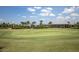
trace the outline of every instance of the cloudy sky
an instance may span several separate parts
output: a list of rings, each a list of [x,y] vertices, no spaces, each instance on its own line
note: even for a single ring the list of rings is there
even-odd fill
[[[43,19],[44,23],[49,23],[47,22],[51,21],[55,24],[67,24],[67,21],[70,21],[72,25],[73,24],[77,22],[78,20],[79,22],[79,7],[77,6],[0,6],[0,22],[5,22],[16,23],[20,23],[22,21],[29,21],[27,20],[31,21],[29,22],[36,21],[38,24],[41,19],[42,21]]]

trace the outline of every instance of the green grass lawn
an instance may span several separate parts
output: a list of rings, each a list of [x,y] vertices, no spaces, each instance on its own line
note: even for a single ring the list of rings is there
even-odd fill
[[[24,51],[29,52],[42,52],[40,51],[45,52],[60,52],[63,51],[61,52],[65,51],[64,52],[68,51],[66,52],[70,51],[71,53],[71,51],[76,52],[74,51],[79,51],[79,29],[63,29],[59,28],[61,29],[55,28],[51,28],[53,29],[15,29],[17,30],[13,29],[0,29],[0,47],[4,47],[1,49],[0,50],[5,52],[6,51],[12,52],[13,51],[20,52]]]

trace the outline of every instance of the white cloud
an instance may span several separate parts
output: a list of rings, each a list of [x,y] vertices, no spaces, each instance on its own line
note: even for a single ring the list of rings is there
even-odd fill
[[[28,18],[26,16],[22,16],[24,18]]]
[[[33,8],[28,8],[28,10],[32,12],[37,11]]]
[[[50,12],[50,11],[46,9],[42,9],[41,12]]]
[[[53,8],[49,7],[45,9],[49,10],[53,10]]]
[[[65,16],[66,21],[67,20],[70,20],[72,18],[69,16]]]
[[[63,16],[57,16],[55,20],[54,19],[53,23],[58,24],[65,24],[65,17]]]
[[[52,13],[51,12],[49,16],[54,16],[56,15]]]
[[[57,19],[65,19],[65,17],[63,16],[57,16],[56,20]]]
[[[41,10],[41,12],[51,12],[53,9],[49,7],[46,8]]]
[[[67,7],[63,9],[65,10],[57,15],[62,16],[64,15],[62,14],[69,14],[70,17],[70,14],[75,12],[76,8],[74,5],[73,7],[67,8]]]
[[[36,9],[41,9],[43,7],[33,7]]]
[[[33,18],[37,16],[35,16],[30,16],[30,18]]]
[[[65,8],[63,12],[64,13],[71,13],[75,11],[75,7],[71,7],[69,8]]]
[[[61,13],[57,14],[60,16],[63,14]]]
[[[45,16],[55,16],[55,14],[47,12],[43,12],[45,13],[41,13],[38,15]]]
[[[59,19],[62,20],[60,19],[65,20],[70,20],[72,18],[69,16],[58,16],[57,19]]]
[[[53,22],[57,24],[67,24],[68,21],[72,22],[72,18],[69,16],[65,16],[61,15],[63,16],[57,16],[55,20]]]
[[[40,15],[43,16],[54,16],[56,15],[52,13],[52,10],[54,9],[47,7],[49,8],[42,9]]]
[[[38,15],[43,16],[48,16],[48,13],[41,13]]]
[[[69,15],[74,16],[79,16],[79,14],[77,13],[72,13]]]

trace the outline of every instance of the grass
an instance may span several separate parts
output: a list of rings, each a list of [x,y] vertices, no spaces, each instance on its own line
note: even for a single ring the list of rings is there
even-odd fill
[[[6,52],[25,52],[23,51],[30,52],[69,52],[67,51],[71,52],[74,52],[79,51],[79,29],[69,29],[55,28],[50,29],[51,28],[47,29],[15,29],[17,30],[13,29],[0,29],[0,46],[4,47],[1,49],[0,50]]]

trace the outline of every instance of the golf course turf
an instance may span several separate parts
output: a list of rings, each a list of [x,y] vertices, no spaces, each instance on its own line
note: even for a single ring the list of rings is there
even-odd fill
[[[74,52],[79,51],[79,29],[71,29],[57,28],[49,28],[47,29],[0,29],[0,50],[4,52]]]

